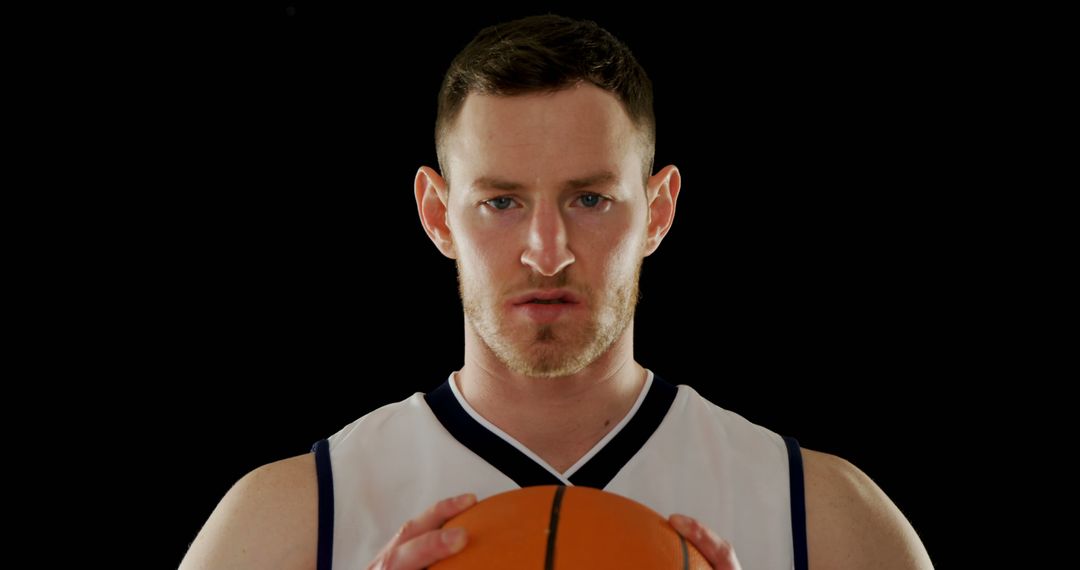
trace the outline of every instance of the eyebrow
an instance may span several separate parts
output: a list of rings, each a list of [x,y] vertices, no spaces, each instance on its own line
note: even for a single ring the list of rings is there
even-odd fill
[[[567,180],[561,184],[563,189],[572,190],[576,190],[598,185],[610,183],[617,180],[617,176],[613,173],[609,171],[603,171],[585,177]],[[517,191],[525,189],[525,185],[518,182],[492,177],[484,176],[473,181],[472,187],[476,189],[486,189],[504,191]]]

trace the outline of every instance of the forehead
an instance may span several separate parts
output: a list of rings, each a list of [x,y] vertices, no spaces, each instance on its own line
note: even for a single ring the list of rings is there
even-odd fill
[[[490,176],[518,180],[525,184],[542,184],[601,170],[617,172],[623,178],[639,171],[641,162],[637,132],[622,106],[613,94],[587,83],[555,92],[507,96],[472,94],[468,96],[448,141],[450,170],[467,182],[478,176]]]

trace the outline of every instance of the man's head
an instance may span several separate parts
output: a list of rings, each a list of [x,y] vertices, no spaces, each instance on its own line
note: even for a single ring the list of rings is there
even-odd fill
[[[655,142],[655,123],[651,82],[626,45],[591,21],[577,21],[554,15],[531,17],[485,28],[452,60],[439,93],[435,140],[442,175],[449,181],[451,176],[446,157],[446,142],[469,94],[508,96],[558,91],[582,82],[587,82],[612,93],[621,104],[640,137],[643,179],[648,177],[652,170]]]
[[[609,351],[631,329],[641,260],[655,250],[671,225],[680,184],[678,172],[672,165],[650,177],[641,170],[652,161],[653,117],[647,77],[623,45],[594,25],[548,16],[488,28],[455,59],[442,90],[437,140],[442,176],[426,166],[418,171],[415,189],[419,212],[427,233],[443,253],[457,261],[468,334],[513,372],[531,377],[560,377],[577,373]],[[557,307],[543,296],[555,290],[561,298]],[[566,71],[575,66],[589,74]]]

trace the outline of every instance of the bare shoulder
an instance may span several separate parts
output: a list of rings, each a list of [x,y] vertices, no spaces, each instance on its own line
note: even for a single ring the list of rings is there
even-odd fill
[[[811,569],[879,568],[888,569],[932,569],[933,567],[925,548],[910,523],[882,490],[864,473],[851,463],[834,455],[802,449],[806,501],[808,553]]]
[[[261,466],[244,476],[226,494],[196,537],[180,566],[181,570],[229,568],[234,569],[258,568],[275,569],[314,569],[316,560],[318,515],[318,490],[314,455],[310,453]]]

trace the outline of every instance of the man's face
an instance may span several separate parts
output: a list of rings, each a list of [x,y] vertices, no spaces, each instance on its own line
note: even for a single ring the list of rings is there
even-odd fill
[[[647,207],[642,172],[644,146],[625,112],[612,94],[585,83],[559,92],[506,97],[470,94],[448,139],[445,165],[451,177],[447,214],[456,252],[460,286],[466,318],[475,333],[512,372],[534,377],[559,377],[576,373],[607,351],[632,322],[637,296],[638,277],[645,250]],[[577,304],[518,304],[522,295],[559,288],[576,296]]]

